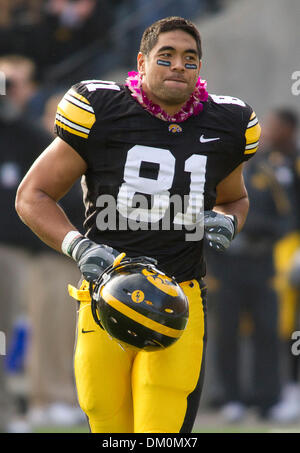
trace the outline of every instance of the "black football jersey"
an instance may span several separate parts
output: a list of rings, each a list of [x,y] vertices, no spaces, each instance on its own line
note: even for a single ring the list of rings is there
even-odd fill
[[[156,258],[160,268],[180,281],[202,277],[205,273],[205,265],[203,257],[203,211],[214,208],[216,197],[216,186],[239,165],[254,155],[257,149],[260,130],[257,118],[251,107],[239,99],[226,96],[210,95],[201,113],[179,123],[171,123],[157,118],[144,109],[132,96],[128,88],[113,82],[90,80],[74,85],[65,95],[59,104],[56,117],[56,134],[70,145],[86,161],[88,168],[82,179],[86,215],[85,224],[86,235],[95,242],[109,245],[120,252],[125,252],[129,257],[148,256]]]

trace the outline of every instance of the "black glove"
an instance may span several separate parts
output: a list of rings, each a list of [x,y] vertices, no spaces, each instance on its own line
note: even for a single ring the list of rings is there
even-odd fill
[[[218,213],[214,211],[204,211],[204,235],[208,242],[209,246],[218,251],[225,251],[229,246],[236,234],[237,226],[237,220],[236,216],[230,215],[226,215]]]
[[[82,236],[75,239],[69,249],[69,254],[77,263],[82,274],[87,281],[95,281],[106,268],[111,265],[119,254],[120,253],[108,246],[98,244]]]

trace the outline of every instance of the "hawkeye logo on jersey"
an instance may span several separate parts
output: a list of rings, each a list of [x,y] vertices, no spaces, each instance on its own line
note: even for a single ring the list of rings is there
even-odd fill
[[[169,132],[172,132],[173,134],[177,133],[181,133],[182,131],[182,127],[177,124],[173,123],[171,124],[170,124],[168,128]]]

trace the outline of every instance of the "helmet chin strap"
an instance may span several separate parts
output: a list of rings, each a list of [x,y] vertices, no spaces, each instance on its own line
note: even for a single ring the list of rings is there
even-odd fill
[[[99,316],[98,317],[97,306],[96,301],[93,296],[94,296],[93,289],[91,290],[90,288],[91,302],[91,309],[93,317],[97,325],[99,325],[102,330],[105,330],[101,323]]]
[[[118,255],[115,259],[113,263],[113,265],[114,267],[119,265],[122,259],[124,259],[126,255],[125,253],[122,253]]]

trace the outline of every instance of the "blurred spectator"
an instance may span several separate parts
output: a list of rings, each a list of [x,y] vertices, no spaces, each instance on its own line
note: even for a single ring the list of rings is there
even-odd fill
[[[102,44],[107,44],[108,31],[113,19],[113,12],[110,3],[106,0],[97,1],[95,0],[49,0],[46,4],[44,25],[47,36],[47,43],[48,57],[47,65],[56,64],[82,49],[90,45],[95,41],[102,40]]]
[[[77,54],[97,41],[101,45],[107,45],[108,32],[113,20],[113,9],[109,0],[50,0],[44,1],[0,0],[2,19],[0,23],[0,55],[11,53],[16,53],[24,55],[30,58],[36,63],[39,79],[45,81],[48,75],[48,71],[58,64]]]
[[[19,416],[20,409],[24,413],[28,395],[30,409],[37,408],[30,419],[35,424],[45,416],[44,406],[51,406],[50,414],[59,424],[63,419],[66,424],[73,424],[75,414],[77,422],[79,417],[73,383],[73,365],[71,359],[68,363],[64,357],[72,357],[74,341],[75,308],[65,286],[65,275],[71,283],[76,284],[80,274],[74,262],[48,248],[22,223],[16,214],[14,207],[16,189],[25,174],[41,152],[49,145],[53,137],[54,119],[58,98],[50,99],[46,110],[48,116],[52,114],[52,128],[44,118],[43,124],[37,116],[32,122],[27,115],[28,102],[31,98],[31,78],[34,66],[29,59],[14,55],[0,59],[0,70],[4,72],[8,82],[5,96],[0,96],[0,140],[1,144],[0,169],[0,193],[2,217],[0,224],[0,265],[1,269],[0,330],[6,334],[8,356],[0,358],[0,402],[0,429],[21,432],[29,428]],[[83,213],[81,199],[82,195],[79,181],[61,203],[78,229],[82,229]],[[19,328],[29,329],[29,349],[27,350],[18,343]],[[28,387],[20,386],[12,388],[12,382],[28,382]],[[61,282],[57,274],[62,276]],[[48,412],[47,421],[50,421]]]
[[[33,60],[22,55],[12,54],[7,54],[0,57],[0,71],[5,74],[6,90],[10,102],[6,109],[6,115],[8,115],[8,111],[12,109],[21,115],[36,124],[42,116],[44,111],[47,99],[59,89],[58,85],[45,87],[45,85],[38,82],[36,75],[36,65]],[[52,136],[53,127],[50,133]],[[5,98],[1,101],[5,103]]]
[[[42,149],[50,143],[50,137],[46,132],[23,117],[10,98],[8,89],[8,94],[0,97],[0,141],[1,145],[0,166],[0,195],[2,215],[0,225],[0,274],[1,278],[0,319],[0,330],[6,334],[8,350],[10,345],[13,321],[18,317],[27,315],[27,302],[30,289],[29,282],[30,266],[32,262],[32,253],[44,248],[24,224],[20,222],[14,208],[16,190],[22,178]],[[0,402],[5,401],[6,407],[0,409],[0,418],[3,418],[2,424],[7,424],[13,409],[12,398],[6,388],[0,385]],[[7,381],[4,371],[4,358],[0,356],[0,381]]]
[[[36,54],[36,50],[40,48],[38,38],[40,34],[41,25],[43,17],[43,0],[0,0],[0,8],[1,12],[0,21],[0,55],[11,54],[19,54],[33,58],[37,63],[39,54]]]
[[[192,20],[207,12],[214,12],[219,9],[221,3],[217,0],[212,1],[204,0],[166,0],[162,2],[159,0],[153,0],[150,2],[146,0],[136,0],[129,2],[125,1],[119,1],[116,21],[118,25],[116,32],[116,38],[118,46],[118,50],[121,64],[128,66],[136,65],[136,61],[131,57],[138,52],[139,46],[143,31],[150,25],[159,19],[170,16],[180,16]]]
[[[66,285],[66,281],[76,283],[80,278],[80,273],[75,263],[63,255],[57,254],[49,248],[36,256],[32,268],[31,286],[35,289],[30,296],[28,316],[32,327],[29,349],[27,356],[27,373],[29,385],[28,416],[28,421],[31,428],[39,427],[45,425],[59,425],[70,426],[80,423],[86,419],[78,405],[73,380],[73,363],[74,335],[76,324],[76,307],[69,296]],[[69,215],[77,229],[82,230],[84,214],[81,201],[82,197],[80,182],[78,181],[60,203],[63,208]],[[50,97],[46,103],[42,123],[43,127],[54,137],[54,121],[58,103],[64,94],[57,93]]]
[[[297,142],[297,138],[299,120],[296,112],[288,108],[278,108],[271,111],[264,120],[261,141],[262,146],[269,155],[269,159],[280,183],[287,193],[291,207],[290,213],[286,220],[286,234],[275,246],[276,283],[280,304],[280,335],[285,349],[284,354],[285,385],[283,391],[283,399],[278,411],[278,418],[288,421],[300,418],[300,392],[299,381],[300,377],[299,358],[293,355],[291,349],[293,331],[299,330],[299,316],[300,288],[290,282],[291,267],[295,256],[300,247],[300,148]]]
[[[36,65],[36,77],[41,83],[53,86],[59,84],[68,86],[80,80],[92,78],[103,78],[108,73],[125,65],[130,67],[136,63],[130,56],[134,47],[138,50],[142,32],[145,27],[156,20],[166,16],[177,15],[193,19],[201,14],[214,13],[222,7],[223,0],[167,0],[163,2],[156,0],[150,2],[143,0],[73,0],[0,0],[0,55],[11,54],[23,55],[33,60]]]
[[[223,404],[222,413],[228,421],[237,421],[245,415],[248,402],[254,404],[262,417],[279,422],[295,421],[299,414],[299,403],[297,398],[293,406],[287,404],[284,391],[282,391],[279,324],[283,319],[282,311],[287,309],[288,299],[287,284],[283,283],[282,272],[288,266],[290,254],[298,240],[297,229],[299,210],[297,179],[295,173],[296,148],[295,143],[295,117],[283,109],[271,112],[262,123],[262,136],[260,150],[256,157],[245,166],[245,181],[250,201],[250,209],[246,223],[242,231],[233,242],[229,250],[222,254],[218,254],[208,251],[208,273],[217,280],[217,289],[211,298],[215,298],[217,323],[217,366],[220,382],[223,387]],[[244,364],[252,380],[252,395],[247,395],[242,380],[242,365],[244,358],[239,354],[243,335],[250,332],[253,357]],[[275,282],[282,300],[278,307],[278,292],[275,292]],[[274,278],[280,270],[280,286]],[[286,118],[293,118],[294,127],[290,128],[290,122]],[[291,331],[289,326],[286,337],[290,340]],[[289,358],[293,359],[289,350]],[[274,260],[274,245],[276,251]]]
[[[223,402],[222,413],[227,421],[237,421],[244,417],[249,403],[256,406],[261,417],[270,417],[280,398],[279,339],[278,330],[278,303],[272,280],[274,276],[273,248],[276,241],[282,236],[289,203],[285,193],[280,186],[265,156],[259,152],[254,159],[245,166],[244,176],[251,206],[245,226],[226,252],[218,254],[207,250],[208,272],[217,280],[217,288],[214,297],[216,308],[216,364],[220,383],[223,388]],[[251,333],[251,341],[253,356],[247,360],[247,370],[251,381],[250,388],[246,389],[241,374],[244,357],[241,353],[241,340],[244,333],[245,321],[247,321],[247,331]]]
[[[0,22],[0,28],[6,29],[14,25],[19,24],[28,24],[32,25],[39,21],[41,16],[42,6],[43,0],[0,0],[0,7],[1,11]]]
[[[25,114],[28,106],[30,102],[33,98],[37,91],[38,87],[35,76],[36,67],[33,61],[30,59],[21,55],[4,55],[0,57],[0,71],[5,74],[7,94],[17,110],[21,113]]]

